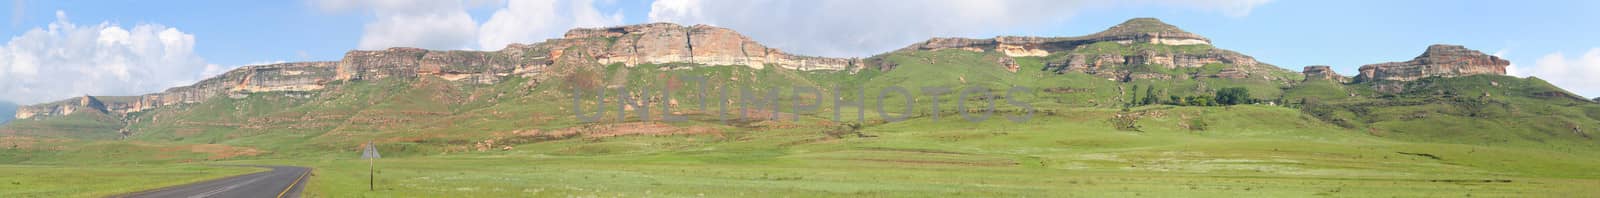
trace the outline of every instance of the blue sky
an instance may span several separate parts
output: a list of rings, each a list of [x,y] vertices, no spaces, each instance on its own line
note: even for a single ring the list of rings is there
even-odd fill
[[[733,28],[773,47],[802,54],[833,56],[868,56],[936,36],[989,37],[1000,35],[1071,36],[1093,33],[1132,17],[1155,17],[1212,39],[1216,46],[1254,56],[1262,61],[1298,71],[1304,65],[1332,65],[1340,74],[1351,75],[1363,64],[1407,60],[1421,53],[1427,45],[1438,43],[1459,44],[1512,60],[1514,75],[1542,77],[1585,96],[1600,96],[1600,41],[1599,4],[1595,1],[1306,1],[1269,0],[1016,1],[874,1],[828,0],[811,1],[619,0],[525,1],[468,0],[458,1],[354,0],[301,1],[16,1],[0,4],[9,19],[0,31],[8,39],[0,57],[0,100],[34,103],[84,94],[105,95],[140,94],[190,82],[232,67],[281,61],[337,61],[347,50],[405,46],[445,49],[495,50],[504,43],[538,42],[576,26],[604,26],[653,22],[704,23]],[[106,41],[104,28],[125,30],[129,39]],[[84,75],[83,70],[126,70],[116,75]],[[51,26],[69,26],[77,29],[51,31]],[[76,80],[80,83],[55,83],[60,79]],[[178,36],[162,37],[164,31]]]

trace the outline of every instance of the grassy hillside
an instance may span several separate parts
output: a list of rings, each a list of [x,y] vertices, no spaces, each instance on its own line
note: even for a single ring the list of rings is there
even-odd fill
[[[1345,128],[1365,131],[1374,136],[1416,141],[1543,148],[1565,151],[1593,150],[1599,142],[1592,133],[1600,130],[1599,105],[1571,96],[1567,92],[1536,78],[1521,79],[1507,76],[1478,75],[1454,78],[1429,78],[1401,84],[1406,90],[1399,92],[1379,92],[1371,88],[1376,83],[1398,83],[1394,82],[1376,82],[1343,86],[1321,82],[1308,82],[1290,89],[1291,96],[1285,97],[1296,103],[1304,103],[1299,107],[1308,114]]]
[[[1381,92],[1372,84],[1344,84],[1322,81],[1303,82],[1291,72],[1275,68],[1265,74],[1278,78],[1137,80],[1125,81],[1082,73],[1045,71],[1044,65],[1060,55],[1013,58],[1019,69],[1007,71],[1002,53],[959,50],[898,51],[873,58],[895,65],[893,70],[813,71],[688,64],[604,65],[559,59],[546,77],[509,77],[496,84],[459,83],[436,77],[330,82],[325,90],[305,92],[266,92],[120,115],[90,113],[15,122],[2,127],[0,164],[59,167],[40,173],[0,166],[0,185],[59,186],[26,179],[94,166],[132,166],[110,172],[162,172],[142,167],[183,163],[174,169],[206,174],[176,174],[177,180],[193,180],[241,170],[193,168],[195,164],[296,164],[317,168],[306,194],[312,197],[505,197],[585,195],[598,196],[871,196],[894,197],[961,196],[1320,196],[1365,197],[1561,196],[1598,194],[1600,159],[1592,134],[1600,129],[1600,105],[1574,98],[1541,80],[1499,76],[1433,78],[1401,84],[1404,92]],[[1244,88],[1258,104],[1223,106],[1152,104],[1129,105],[1140,98],[1211,98],[1224,88]],[[375,142],[385,158],[379,161],[379,191],[365,191],[366,163],[356,159],[363,143]],[[1210,74],[1239,65],[1217,64],[1171,70],[1160,65],[1117,65],[1118,69],[1177,75]],[[1215,50],[1202,46],[1107,46],[1104,42],[1073,53],[1125,53],[1129,50]],[[115,192],[49,188],[40,191],[0,190],[2,194],[54,196],[101,195]],[[977,107],[994,101],[996,110],[985,122],[968,122],[956,107],[958,102]],[[641,121],[640,108],[619,106],[623,96],[648,104],[650,121]],[[988,88],[992,97],[960,97],[960,90],[971,87]],[[577,115],[598,112],[599,122],[581,122]],[[949,93],[933,97],[926,87],[949,87]],[[906,88],[908,95],[890,91],[879,103],[879,94],[892,87]],[[1010,87],[1027,87],[1032,91],[1008,94]],[[131,133],[124,141],[116,132],[125,128]],[[816,88],[817,93],[797,93],[795,89]],[[660,121],[669,114],[685,121]],[[982,116],[980,107],[965,112]],[[1032,117],[1020,123],[1007,118]]]

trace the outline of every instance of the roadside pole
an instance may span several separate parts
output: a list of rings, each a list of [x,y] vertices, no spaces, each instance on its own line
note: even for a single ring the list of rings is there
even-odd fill
[[[369,160],[369,191],[375,191],[375,160],[382,157],[381,156],[375,147],[375,145],[370,140],[363,151],[361,158]]]

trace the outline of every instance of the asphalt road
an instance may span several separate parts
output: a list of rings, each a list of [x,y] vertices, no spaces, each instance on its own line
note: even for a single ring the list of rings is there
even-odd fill
[[[273,169],[271,171],[235,176],[185,185],[115,196],[113,197],[146,198],[191,198],[214,197],[239,198],[254,198],[258,197],[267,198],[298,197],[306,183],[311,169],[303,167],[283,166],[261,166]]]

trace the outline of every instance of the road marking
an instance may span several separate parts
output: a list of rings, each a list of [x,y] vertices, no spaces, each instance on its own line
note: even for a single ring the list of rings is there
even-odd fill
[[[244,182],[231,185],[205,192],[205,193],[189,196],[189,198],[199,198],[210,197],[220,193],[224,192],[246,185],[260,180],[266,178],[264,174],[263,176],[259,176],[255,178]]]
[[[285,196],[287,192],[291,191],[294,187],[308,175],[312,172],[313,169],[309,168],[307,168],[305,172],[295,180],[286,188],[278,194],[277,198],[281,198]]]

